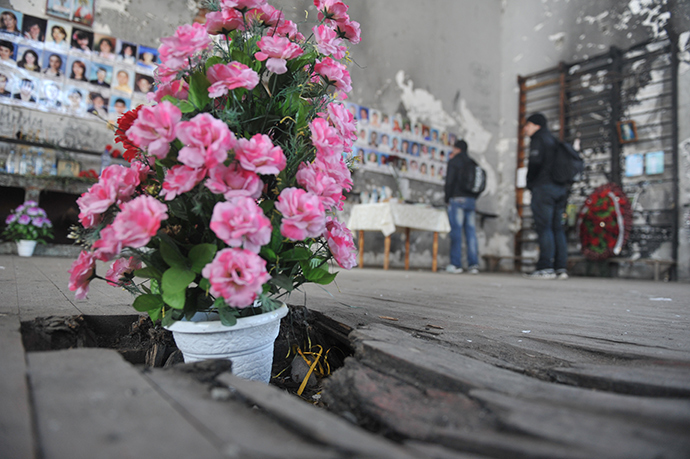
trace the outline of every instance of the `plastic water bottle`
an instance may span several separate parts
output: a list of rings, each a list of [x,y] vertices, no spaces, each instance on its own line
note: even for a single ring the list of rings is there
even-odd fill
[[[44,163],[43,156],[42,157],[43,152],[39,150],[35,158],[34,169],[34,174],[38,176],[43,174]]]
[[[104,169],[108,167],[110,165],[111,161],[110,149],[106,148],[103,152],[101,156],[101,164],[100,173],[102,174]]]
[[[26,155],[27,154],[23,153],[19,163],[19,174],[22,175],[26,175],[28,171],[28,167]]]
[[[8,174],[12,174],[16,173],[16,157],[15,152],[13,146],[10,151],[9,155],[6,161],[6,171]]]

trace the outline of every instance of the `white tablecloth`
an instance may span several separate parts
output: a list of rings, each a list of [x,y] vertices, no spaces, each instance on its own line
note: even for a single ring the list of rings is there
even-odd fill
[[[396,228],[409,228],[415,230],[420,230],[443,233],[450,233],[450,226],[445,208],[434,208],[428,205],[418,204],[403,204],[391,202],[384,203],[360,204],[353,206],[347,227],[352,231],[362,230],[367,231],[381,231],[384,236],[388,236],[396,231]]]

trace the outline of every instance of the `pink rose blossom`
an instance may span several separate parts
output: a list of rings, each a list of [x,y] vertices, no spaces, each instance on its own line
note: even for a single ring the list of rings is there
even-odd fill
[[[341,155],[333,155],[329,156],[325,155],[320,155],[317,151],[317,156],[314,162],[315,166],[322,170],[327,172],[329,176],[333,178],[339,186],[348,191],[352,189],[353,182],[351,177],[351,173]]]
[[[312,29],[317,43],[317,48],[320,53],[328,56],[332,56],[336,59],[342,59],[345,55],[347,48],[342,45],[342,39],[338,38],[336,31],[324,24],[322,24],[317,27],[316,26]]]
[[[297,183],[308,191],[318,196],[325,209],[333,207],[342,210],[342,202],[345,198],[342,193],[342,187],[326,172],[313,164],[301,163],[296,174]]]
[[[219,194],[223,194],[226,200],[243,196],[258,199],[261,195],[263,184],[260,178],[256,173],[243,169],[239,163],[233,163],[227,167],[221,164],[214,168],[209,170],[209,178],[206,182],[206,186],[214,193]]]
[[[195,187],[205,176],[206,170],[202,168],[196,169],[181,165],[177,165],[168,170],[162,187],[161,196],[164,196],[166,201],[172,200],[177,196],[189,191]]]
[[[131,198],[140,182],[140,176],[138,170],[118,165],[112,165],[105,168],[102,173],[99,180],[105,186],[113,189],[115,194],[115,199],[117,203],[126,202]]]
[[[288,20],[282,20],[278,26],[268,32],[275,36],[279,36],[286,37],[294,41],[302,42],[304,41],[304,37],[299,31],[296,24],[292,21]]]
[[[361,39],[361,35],[360,24],[355,21],[346,20],[339,22],[335,25],[336,31],[339,37],[349,40],[351,43],[355,44],[360,43]]]
[[[120,283],[120,279],[125,275],[142,268],[142,262],[132,257],[127,258],[119,258],[114,262],[106,273],[105,279],[111,283],[116,285]]]
[[[166,95],[168,95],[179,100],[187,100],[189,88],[188,83],[183,80],[176,80],[171,82],[159,83],[155,92],[148,92],[147,97],[148,101],[153,101],[157,103],[161,103]]]
[[[169,151],[171,142],[176,138],[176,127],[181,118],[181,111],[174,105],[168,101],[164,101],[153,107],[145,106],[139,112],[137,118],[131,127],[126,132],[127,137],[137,146],[141,148],[147,148],[149,153],[159,159],[164,159]]]
[[[332,154],[342,154],[344,147],[343,140],[338,133],[338,131],[333,127],[323,118],[315,118],[309,125],[312,136],[311,138],[312,144],[316,147],[317,151],[322,150],[332,151]]]
[[[139,161],[133,161],[130,165],[130,169],[136,172],[139,178],[139,182],[141,183],[146,181],[151,173],[151,169],[148,165],[143,162]]]
[[[319,21],[323,21],[325,19],[337,22],[350,20],[347,14],[348,6],[341,1],[337,0],[314,0],[314,4],[319,12],[318,17]]]
[[[195,54],[208,48],[211,43],[211,40],[204,25],[199,23],[181,25],[172,37],[162,38],[159,49],[159,55],[162,63],[171,69],[178,70],[189,66],[189,60]]]
[[[227,159],[227,151],[235,147],[236,141],[235,136],[224,122],[207,113],[202,113],[197,115],[189,121],[180,122],[177,128],[177,136],[186,146],[181,149],[178,155],[178,160],[191,168],[213,168]]]
[[[280,10],[268,4],[265,4],[257,8],[257,16],[259,21],[263,22],[264,25],[269,26],[275,26],[285,21],[284,17],[284,13]]]
[[[203,277],[209,280],[211,287],[210,291],[214,295],[223,297],[226,303],[231,307],[244,308],[250,306],[262,291],[263,286],[271,277],[266,270],[266,261],[258,255],[247,250],[235,248],[228,248],[218,252],[213,261],[205,266],[202,271]]]
[[[324,236],[326,237],[330,250],[338,264],[344,269],[350,270],[357,265],[357,255],[358,251],[355,246],[352,234],[345,225],[333,218],[329,217],[326,223],[326,230]]]
[[[79,300],[86,299],[89,291],[89,284],[95,274],[95,258],[91,252],[81,251],[77,259],[72,263],[71,268],[67,271],[70,273],[69,288],[70,291],[75,291],[75,298]]]
[[[302,55],[304,51],[295,43],[291,42],[288,38],[280,37],[264,36],[257,44],[262,51],[255,53],[255,58],[260,61],[268,60],[266,64],[267,69],[277,74],[282,74],[287,72],[286,61]]]
[[[241,12],[233,8],[220,10],[206,13],[206,23],[205,25],[208,33],[214,35],[226,33],[236,30],[244,30],[244,19]]]
[[[343,104],[337,103],[330,103],[327,108],[327,113],[328,119],[331,124],[336,130],[348,149],[351,147],[353,142],[357,139],[356,126],[353,115]]]
[[[212,85],[208,88],[209,96],[212,98],[220,97],[237,88],[244,88],[251,90],[258,84],[259,80],[258,74],[247,66],[241,63],[235,61],[228,64],[218,64],[214,65],[208,69],[207,76]]]
[[[115,218],[111,226],[105,228],[101,232],[101,238],[94,245],[97,257],[103,260],[107,260],[121,251],[123,247],[139,248],[145,246],[156,233],[160,227],[161,221],[168,218],[166,205],[147,195],[142,195],[129,202],[122,205],[122,210]]]
[[[221,5],[222,9],[228,9],[232,8],[236,9],[240,11],[244,11],[255,8],[260,8],[266,4],[266,0],[221,0]]]
[[[113,189],[99,182],[95,184],[77,200],[77,204],[80,210],[79,219],[82,225],[86,228],[92,227],[101,222],[102,215],[109,207],[115,203],[116,196]]]
[[[345,65],[338,62],[329,57],[325,57],[322,61],[317,60],[317,63],[314,67],[315,72],[323,78],[328,85],[333,85],[338,89],[347,92],[351,92],[351,78],[349,73],[347,70]]]
[[[309,237],[319,237],[323,232],[325,228],[325,215],[324,208],[318,196],[299,188],[285,188],[279,195],[278,200],[275,204],[275,208],[282,213],[283,217],[280,230],[282,235],[292,240],[303,240]]]
[[[270,241],[272,228],[270,221],[252,198],[246,197],[238,197],[229,201],[217,203],[214,208],[210,224],[211,230],[222,240],[231,247],[238,247],[242,246],[247,250],[258,254],[261,247]]]
[[[282,150],[279,146],[275,146],[269,137],[263,134],[256,134],[250,139],[240,139],[237,143],[235,150],[236,158],[244,169],[264,175],[276,175],[286,167],[286,158]]]

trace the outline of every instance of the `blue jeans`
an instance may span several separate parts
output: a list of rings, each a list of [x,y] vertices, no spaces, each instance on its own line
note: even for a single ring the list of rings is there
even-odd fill
[[[450,235],[451,239],[450,256],[450,260],[451,264],[457,267],[462,267],[462,237],[464,232],[466,242],[469,267],[478,266],[478,248],[475,224],[476,217],[475,208],[476,199],[468,197],[455,197],[450,199],[447,209],[451,230]]]
[[[563,216],[566,206],[568,194],[568,190],[565,186],[554,184],[544,184],[535,186],[532,190],[531,206],[536,230],[538,237],[540,255],[536,266],[536,270],[565,270],[567,262],[567,240],[563,224]]]

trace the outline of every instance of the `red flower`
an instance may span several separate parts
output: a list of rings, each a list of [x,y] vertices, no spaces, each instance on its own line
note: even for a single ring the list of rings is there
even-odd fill
[[[117,122],[118,125],[115,139],[125,147],[125,151],[123,155],[124,159],[130,162],[139,154],[140,149],[130,141],[126,134],[127,131],[132,125],[137,118],[139,110],[145,106],[140,104],[138,107],[127,112],[120,116]]]
[[[84,170],[79,173],[79,177],[93,179],[93,180],[97,180],[98,179],[98,175],[94,169],[90,169],[88,170]]]

